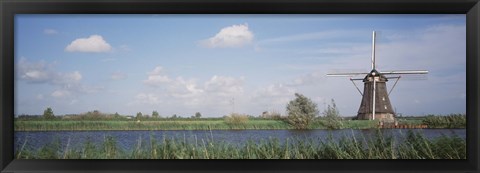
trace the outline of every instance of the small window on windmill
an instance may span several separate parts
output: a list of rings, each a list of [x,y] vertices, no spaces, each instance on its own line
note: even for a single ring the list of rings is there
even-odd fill
[[[385,101],[385,97],[382,97],[382,100]]]
[[[384,106],[385,110],[387,110],[387,106],[385,104]]]

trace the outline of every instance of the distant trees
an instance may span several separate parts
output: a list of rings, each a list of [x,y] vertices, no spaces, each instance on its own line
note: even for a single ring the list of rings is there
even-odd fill
[[[114,115],[114,118],[117,119],[121,117],[119,113],[117,111]]]
[[[310,124],[312,123],[319,113],[317,106],[310,98],[308,98],[301,94],[297,93],[295,93],[295,99],[290,101],[287,106],[286,108],[287,114],[285,121],[296,129],[308,129]]]
[[[201,113],[200,112],[196,112],[195,114],[195,118],[201,118]]]
[[[155,118],[159,118],[159,113],[157,111],[153,111],[152,113],[152,117]]]
[[[267,119],[278,120],[282,120],[285,118],[281,116],[281,114],[275,111],[264,111],[260,116],[259,114],[259,118]]]
[[[141,112],[138,112],[136,115],[136,119],[138,120],[142,118],[143,118],[143,116]]]
[[[49,120],[50,120],[55,118],[52,108],[48,107],[45,111],[44,109],[43,118]]]

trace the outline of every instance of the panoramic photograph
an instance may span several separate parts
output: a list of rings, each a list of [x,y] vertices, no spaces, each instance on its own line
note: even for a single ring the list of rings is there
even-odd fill
[[[227,15],[201,14],[194,15],[166,14],[145,15],[55,14],[15,14],[14,101],[14,159],[466,159],[466,14],[370,15],[231,14]]]

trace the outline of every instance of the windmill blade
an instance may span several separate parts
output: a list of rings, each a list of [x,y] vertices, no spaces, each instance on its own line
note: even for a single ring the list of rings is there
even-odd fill
[[[350,80],[353,80],[351,81],[356,80],[364,80],[364,78],[350,78]]]
[[[381,74],[386,75],[390,75],[407,74],[428,74],[428,71],[426,70],[396,70],[392,71],[384,71],[380,72]]]
[[[371,66],[372,70],[376,68],[375,65],[375,38],[376,34],[374,30],[372,36],[372,55],[371,59],[372,58],[371,62]]]
[[[348,77],[362,75],[366,75],[369,73],[328,73],[330,74],[326,74],[326,76],[333,77]]]

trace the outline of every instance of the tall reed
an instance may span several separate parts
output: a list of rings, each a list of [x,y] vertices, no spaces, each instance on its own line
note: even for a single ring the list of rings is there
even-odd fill
[[[23,147],[15,153],[18,159],[466,159],[466,140],[456,136],[443,136],[433,139],[429,139],[417,132],[409,131],[401,141],[379,131],[375,135],[368,137],[344,135],[337,139],[330,135],[326,140],[314,139],[289,138],[284,141],[274,138],[270,138],[259,141],[250,140],[242,144],[235,144],[219,141],[215,141],[208,137],[199,139],[195,135],[193,140],[188,140],[180,138],[169,138],[164,136],[162,140],[158,141],[151,135],[149,139],[142,137],[138,138],[135,146],[127,150],[120,148],[115,138],[106,136],[100,145],[95,145],[90,138],[80,147],[75,148],[71,146],[63,150],[58,139],[37,149]]]

